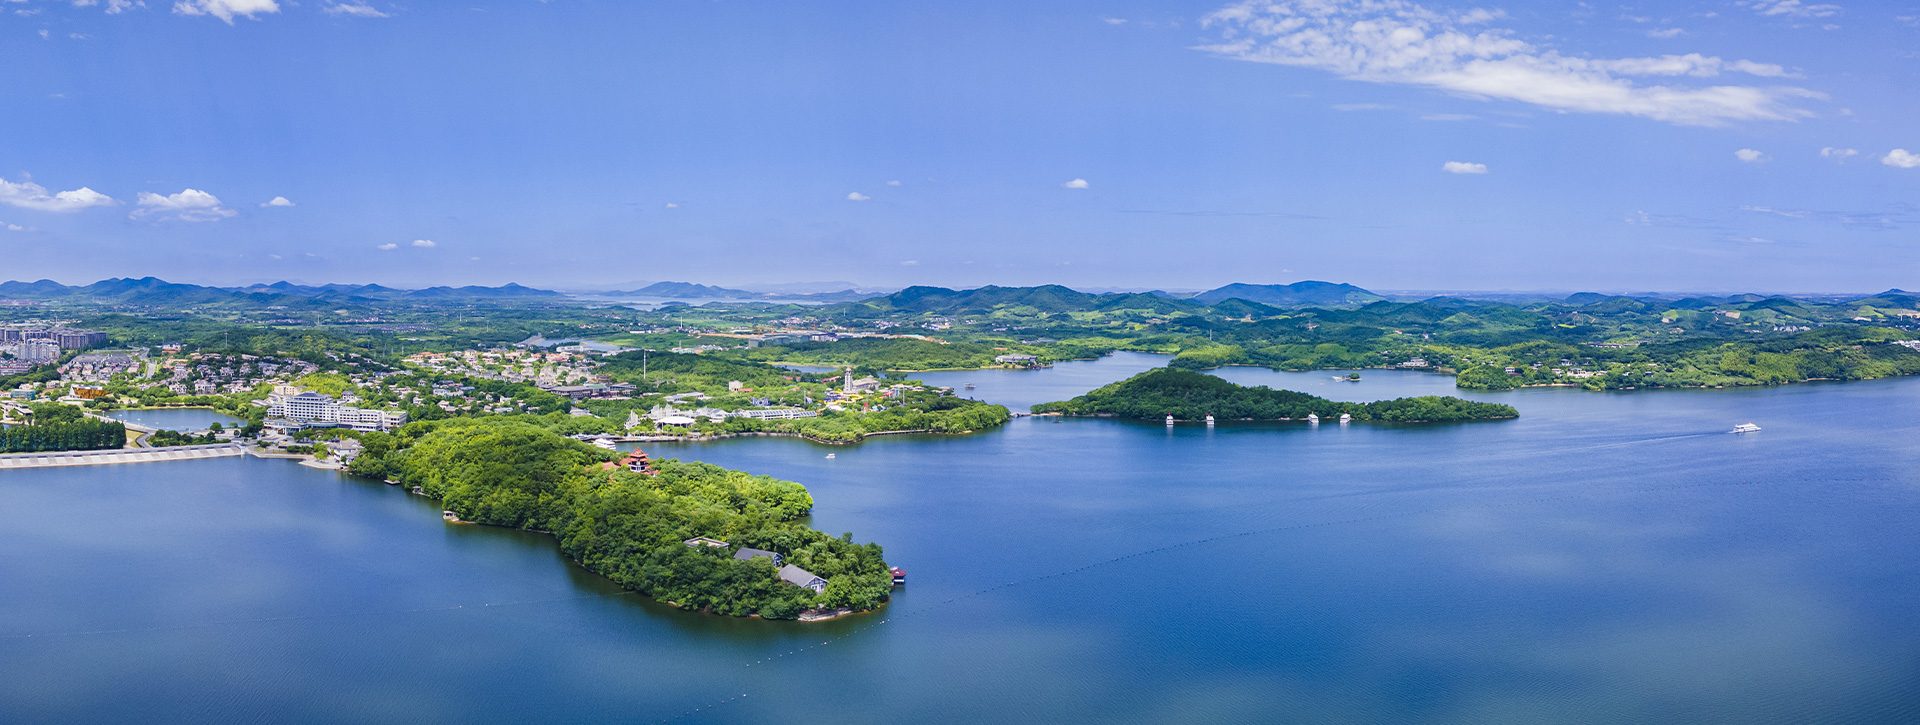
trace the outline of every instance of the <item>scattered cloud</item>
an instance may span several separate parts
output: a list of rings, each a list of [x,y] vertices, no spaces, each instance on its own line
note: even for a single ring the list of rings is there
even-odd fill
[[[387,18],[392,16],[387,13],[383,12],[367,4],[351,2],[337,2],[322,8],[323,12],[331,15],[352,17],[373,18]]]
[[[1920,167],[1920,156],[1903,149],[1896,148],[1881,159],[1883,164],[1900,168],[1911,168]]]
[[[1065,183],[1061,184],[1062,188],[1071,189],[1087,189],[1091,187],[1087,180],[1080,178],[1076,178]]]
[[[1830,4],[1819,4],[1807,5],[1798,0],[1747,0],[1736,5],[1751,9],[1763,16],[1779,16],[1803,18],[1821,18],[1835,16],[1843,9],[1839,6]]]
[[[268,201],[260,203],[259,206],[263,208],[272,207],[293,207],[297,205],[283,196],[277,196]]]
[[[1663,29],[1652,29],[1645,32],[1647,37],[1655,39],[1671,39],[1682,35],[1686,33],[1685,29],[1677,28],[1667,28]]]
[[[1776,208],[1764,206],[1739,206],[1738,210],[1773,215],[1791,219],[1839,225],[1850,230],[1877,231],[1889,231],[1901,229],[1920,222],[1920,216],[1916,216],[1914,208],[1890,210],[1866,211],[1832,211]]]
[[[422,248],[432,248],[437,246],[437,243],[431,240],[423,239],[416,239],[411,242],[411,246]]]
[[[144,8],[145,6],[144,0],[108,0],[105,14],[119,14],[129,9],[137,7]]]
[[[668,202],[663,206],[668,209],[673,209],[681,207],[677,202]]]
[[[1461,121],[1472,120],[1478,118],[1478,116],[1467,114],[1432,113],[1434,114],[1424,114],[1419,117],[1423,120],[1436,121]]]
[[[1757,150],[1744,148],[1736,151],[1734,154],[1738,160],[1748,163],[1763,163],[1772,159],[1769,155]]]
[[[1449,173],[1458,174],[1488,174],[1488,169],[1484,164],[1478,163],[1451,161],[1443,163],[1443,170]]]
[[[0,179],[0,203],[31,210],[61,212],[72,212],[91,207],[114,205],[120,202],[87,187],[50,194],[46,188],[30,181],[10,182]]]
[[[888,186],[898,187],[904,184],[899,180],[890,180],[886,182],[887,187]]]
[[[3,228],[8,231],[19,232],[30,232],[37,231],[33,228],[10,223],[0,223],[0,228]]]
[[[858,192],[851,192],[846,196],[846,200],[858,202],[870,200],[871,196],[864,195]]]
[[[278,13],[280,9],[276,0],[178,0],[173,7],[173,13],[192,16],[212,15],[232,26],[235,16],[243,16],[249,19],[257,19],[255,15]],[[108,12],[115,12],[111,7]]]
[[[1106,17],[1101,20],[1110,25],[1121,25],[1128,22],[1128,20],[1123,18],[1110,17]]]
[[[1360,103],[1356,104],[1335,104],[1331,106],[1333,109],[1341,111],[1375,111],[1394,110],[1393,106],[1384,104],[1368,103]]]
[[[1822,157],[1828,158],[1843,162],[1847,159],[1859,155],[1860,152],[1857,149],[1845,148],[1826,147],[1821,149],[1820,153]]]
[[[1775,240],[1759,237],[1731,235],[1720,237],[1724,241],[1753,244],[1771,244]]]
[[[397,249],[398,245],[395,243],[387,243],[376,246],[376,248],[383,251],[392,251]]]
[[[41,29],[37,31],[39,35],[44,41],[50,39],[50,31],[46,29]]]
[[[920,261],[916,260],[906,260],[901,262],[901,266],[918,266]]]
[[[191,222],[209,222],[237,216],[238,212],[221,206],[221,202],[213,194],[189,188],[172,195],[161,195],[149,192],[140,192],[137,196],[138,208],[131,213],[130,218],[136,219],[157,218],[161,220],[171,220]]]
[[[1358,81],[1431,87],[1471,98],[1513,100],[1559,111],[1631,115],[1682,125],[1715,126],[1745,120],[1793,120],[1813,115],[1790,102],[1825,95],[1797,87],[1745,85],[1644,85],[1633,77],[1712,78],[1728,72],[1763,77],[1789,76],[1781,66],[1692,54],[1613,59],[1571,56],[1515,38],[1512,30],[1487,26],[1502,15],[1480,9],[1464,11],[1435,10],[1406,0],[1243,0],[1206,16],[1204,25],[1220,29],[1219,41],[1199,48],[1232,59],[1318,69]]]

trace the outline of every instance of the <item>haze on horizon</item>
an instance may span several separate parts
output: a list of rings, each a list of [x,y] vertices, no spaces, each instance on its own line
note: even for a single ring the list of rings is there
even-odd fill
[[[1232,282],[1341,281],[1372,289],[1858,292],[1917,286],[1920,170],[1920,8],[1766,0],[1651,4],[1422,2],[1337,0],[884,4],[808,8],[759,3],[494,0],[456,7],[355,0],[181,0],[174,2],[12,0],[0,20],[0,58],[13,70],[0,141],[0,278],[84,284],[116,275],[218,285],[277,281],[375,283],[399,287],[507,283],[562,289],[668,279],[736,287],[840,279],[870,287],[1064,284],[1078,288],[1208,289]]]

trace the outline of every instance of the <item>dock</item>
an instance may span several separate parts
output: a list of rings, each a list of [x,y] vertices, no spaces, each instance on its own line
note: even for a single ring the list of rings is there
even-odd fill
[[[0,454],[0,470],[12,469],[153,462],[202,459],[241,456],[246,452],[241,446],[230,443],[156,448],[120,449]]]

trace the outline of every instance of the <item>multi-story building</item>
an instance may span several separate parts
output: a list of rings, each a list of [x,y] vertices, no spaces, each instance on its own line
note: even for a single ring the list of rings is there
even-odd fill
[[[405,424],[407,420],[407,414],[401,411],[369,409],[342,406],[330,396],[291,386],[277,386],[267,399],[269,417],[289,421],[303,427],[310,424],[328,424],[347,427],[357,431],[387,431]]]

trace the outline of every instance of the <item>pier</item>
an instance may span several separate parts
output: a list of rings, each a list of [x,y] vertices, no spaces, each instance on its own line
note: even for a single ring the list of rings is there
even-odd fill
[[[154,448],[0,454],[0,470],[10,469],[171,461],[240,456],[245,453],[244,447],[231,443]]]

